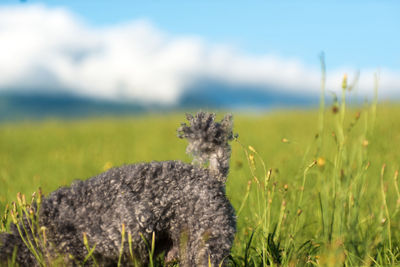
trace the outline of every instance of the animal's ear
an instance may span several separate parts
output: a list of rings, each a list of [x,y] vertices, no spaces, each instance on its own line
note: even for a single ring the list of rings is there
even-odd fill
[[[190,123],[193,119],[193,115],[189,113],[186,113],[186,118]]]
[[[233,125],[233,115],[229,113],[225,115],[221,122],[221,124],[227,127],[232,127]]]
[[[233,132],[232,134],[233,126],[233,115],[230,113],[229,113],[225,115],[223,119],[222,119],[220,124],[221,124],[223,130],[227,133],[228,139],[228,140],[232,140],[233,138]]]
[[[227,121],[232,122],[233,120],[233,115],[230,113],[229,113],[225,115],[222,121]]]

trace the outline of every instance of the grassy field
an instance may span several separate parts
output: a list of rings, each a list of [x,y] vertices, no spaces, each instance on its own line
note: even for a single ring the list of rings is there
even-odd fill
[[[231,169],[227,184],[227,193],[238,215],[238,230],[232,254],[233,260],[240,266],[261,266],[265,265],[288,266],[314,265],[325,266],[395,265],[400,263],[399,232],[399,219],[400,197],[396,172],[400,163],[400,107],[395,105],[367,105],[346,110],[343,105],[337,108],[327,108],[322,113],[317,110],[306,110],[278,111],[260,115],[234,114],[236,131],[239,135],[238,141],[232,142]],[[5,204],[16,200],[16,193],[20,192],[29,196],[40,186],[45,194],[77,179],[85,179],[114,166],[142,161],[180,159],[189,162],[190,158],[185,153],[186,142],[176,138],[176,129],[184,118],[183,114],[150,116],[66,121],[51,120],[0,125],[0,209],[4,210]]]

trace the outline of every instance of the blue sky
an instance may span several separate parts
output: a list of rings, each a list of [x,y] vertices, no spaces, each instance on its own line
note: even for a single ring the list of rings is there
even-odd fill
[[[229,1],[225,0],[213,1],[209,0],[201,1],[99,1],[92,0],[86,1],[79,0],[37,1],[29,0],[25,3],[44,3],[51,7],[63,6],[75,12],[90,24],[95,25],[110,25],[138,19],[146,19],[152,22],[157,27],[171,34],[180,35],[198,35],[210,42],[221,43],[227,43],[252,54],[274,53],[282,57],[297,58],[308,64],[318,64],[318,55],[320,51],[324,51],[330,68],[343,66],[357,68],[371,68],[386,67],[400,69],[400,1],[284,1],[245,1]],[[14,4],[18,1],[6,0],[5,4]]]
[[[72,91],[81,94],[106,98],[125,98],[143,101],[173,103],[191,84],[200,79],[210,79],[243,86],[258,86],[300,93],[318,93],[320,83],[319,54],[324,50],[328,72],[327,86],[332,90],[339,89],[343,73],[348,73],[350,81],[357,71],[361,71],[359,86],[362,94],[370,95],[374,82],[374,73],[379,71],[381,79],[382,95],[387,97],[400,96],[400,1],[275,1],[156,1],[138,1],[64,0],[50,1],[28,0],[23,2],[15,0],[2,0],[0,7],[0,57],[0,89],[11,88],[47,88]]]

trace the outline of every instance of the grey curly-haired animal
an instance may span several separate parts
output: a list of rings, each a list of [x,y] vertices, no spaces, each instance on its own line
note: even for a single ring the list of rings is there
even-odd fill
[[[87,180],[74,182],[70,187],[62,187],[43,198],[38,214],[39,226],[45,227],[50,253],[55,256],[64,255],[63,261],[68,265],[73,265],[84,260],[88,253],[83,241],[84,232],[91,247],[95,245],[94,260],[101,266],[112,266],[117,264],[119,258],[121,245],[121,224],[125,225],[126,232],[130,232],[132,236],[132,249],[135,257],[143,266],[149,263],[149,249],[147,241],[151,241],[154,232],[156,253],[165,251],[165,261],[179,261],[180,266],[208,266],[209,261],[214,266],[226,264],[234,238],[236,227],[234,210],[225,194],[225,184],[228,172],[231,149],[229,143],[233,138],[232,129],[233,125],[232,116],[227,114],[220,122],[215,122],[215,113],[198,112],[195,116],[187,115],[189,125],[183,123],[178,130],[178,137],[188,139],[187,152],[195,156],[192,164],[176,161],[142,163],[113,168]],[[0,233],[0,262],[6,262],[17,248],[16,261],[21,265],[37,265],[35,258],[22,241],[15,225],[11,225],[11,233]],[[122,265],[131,265],[129,245],[126,237],[121,258]]]

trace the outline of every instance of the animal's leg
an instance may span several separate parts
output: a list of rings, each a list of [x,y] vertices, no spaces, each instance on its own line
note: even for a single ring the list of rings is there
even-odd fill
[[[229,214],[220,214],[212,218],[207,216],[204,218],[199,220],[189,228],[186,244],[185,243],[185,237],[181,238],[180,251],[180,260],[181,266],[209,266],[209,261],[212,266],[220,266],[221,262],[223,267],[225,266],[233,243],[235,231],[235,222],[234,217]]]

